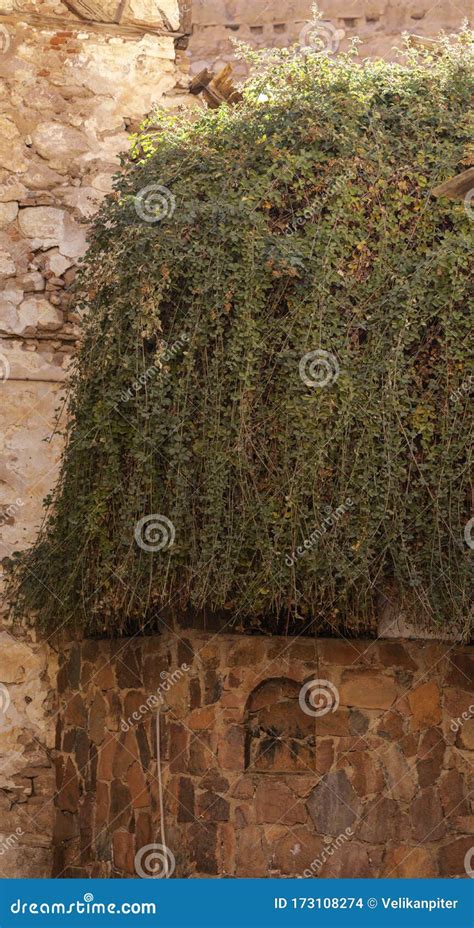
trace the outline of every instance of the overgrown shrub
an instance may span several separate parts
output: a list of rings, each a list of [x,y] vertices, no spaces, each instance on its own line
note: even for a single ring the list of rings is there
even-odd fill
[[[114,634],[155,627],[159,617],[187,609],[219,610],[234,624],[269,630],[299,630],[308,625],[350,631],[372,627],[379,595],[389,586],[398,588],[401,604],[419,623],[469,630],[469,470],[468,361],[472,322],[468,306],[473,221],[463,204],[431,198],[430,189],[464,167],[473,124],[468,117],[474,83],[468,36],[461,35],[437,58],[413,55],[406,65],[378,62],[355,66],[352,57],[282,52],[247,85],[243,104],[205,113],[200,119],[155,117],[141,136],[96,221],[81,277],[80,304],[85,311],[82,345],[72,381],[63,468],[37,544],[14,565],[10,592],[16,617],[33,611],[41,627],[51,629],[70,621],[93,633]],[[159,516],[166,538],[136,527],[148,515]],[[162,194],[164,218],[152,212]],[[148,551],[135,539],[147,538],[156,551]]]

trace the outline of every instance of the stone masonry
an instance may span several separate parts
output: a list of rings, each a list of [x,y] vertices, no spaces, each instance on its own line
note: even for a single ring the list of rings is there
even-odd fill
[[[118,154],[129,147],[129,137],[156,102],[169,109],[179,104],[186,84],[186,62],[178,48],[185,40],[183,15],[176,0],[130,0],[120,24],[113,24],[115,5],[104,1],[104,22],[85,23],[58,0],[0,0],[0,561],[34,541],[42,516],[42,501],[57,479],[62,440],[55,427],[55,411],[61,408],[62,386],[78,336],[77,315],[67,293],[86,245],[87,223],[111,185],[113,175],[119,168]],[[53,747],[57,655],[50,642],[37,642],[26,621],[20,637],[4,625],[0,637],[0,876],[48,876],[51,871],[51,845],[54,781],[51,754]]]
[[[55,875],[59,877],[135,877],[139,850],[161,843],[155,729],[156,708],[160,706],[166,845],[176,861],[175,877],[266,877],[270,876],[373,877],[466,877],[465,856],[474,845],[474,649],[429,642],[289,639],[178,631],[157,637],[75,643],[65,655],[59,674],[60,706],[57,722],[58,788],[55,834]],[[330,698],[320,716],[308,715],[301,705],[312,707],[306,696],[300,704],[301,685],[317,678]]]

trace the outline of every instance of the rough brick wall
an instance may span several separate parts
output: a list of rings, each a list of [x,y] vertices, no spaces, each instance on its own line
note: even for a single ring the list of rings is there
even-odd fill
[[[59,757],[55,863],[56,876],[137,876],[137,853],[147,845],[161,845],[155,734],[155,709],[149,696],[160,692],[168,708],[161,713],[166,844],[176,860],[175,876],[308,876],[397,877],[466,876],[465,859],[474,845],[473,787],[474,783],[474,649],[430,642],[386,641],[293,640],[180,632],[176,635],[111,642],[86,642],[65,653],[60,675]],[[329,682],[330,702],[320,704],[337,709],[315,716],[304,712],[299,699],[302,684],[317,679]]]

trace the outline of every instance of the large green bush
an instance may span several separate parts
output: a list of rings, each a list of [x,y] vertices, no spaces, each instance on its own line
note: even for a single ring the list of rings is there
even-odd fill
[[[80,305],[86,310],[82,345],[71,387],[66,447],[59,485],[50,501],[38,542],[14,566],[11,593],[15,615],[34,614],[42,628],[74,623],[93,633],[118,633],[155,626],[160,617],[188,610],[220,610],[235,625],[294,631],[313,621],[318,628],[371,629],[379,599],[389,587],[418,622],[469,630],[469,473],[468,360],[472,321],[468,308],[472,217],[462,203],[432,199],[429,189],[464,167],[473,126],[468,117],[474,82],[467,35],[451,43],[439,58],[412,56],[408,64],[354,63],[350,56],[283,53],[248,84],[242,104],[207,113],[197,120],[156,118],[141,137],[96,222],[81,279]],[[150,553],[135,538],[158,541],[138,524],[147,515],[161,516],[168,545]],[[153,212],[150,185],[163,187],[164,218]]]

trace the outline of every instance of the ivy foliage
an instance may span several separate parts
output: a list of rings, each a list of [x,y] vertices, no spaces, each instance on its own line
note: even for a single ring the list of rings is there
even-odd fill
[[[408,63],[354,63],[352,57],[284,51],[262,59],[239,104],[200,116],[154,117],[138,138],[97,218],[80,278],[79,304],[84,313],[82,344],[70,385],[66,444],[58,487],[48,501],[44,524],[34,548],[15,557],[9,592],[15,616],[33,613],[40,628],[51,630],[68,622],[94,634],[118,634],[155,627],[159,619],[184,610],[218,612],[237,628],[296,631],[308,626],[352,633],[372,628],[385,591],[396,588],[399,605],[418,623],[469,632],[470,548],[465,539],[471,457],[468,360],[472,353],[472,304],[469,300],[473,219],[463,204],[431,198],[430,189],[465,167],[473,127],[469,115],[474,83],[468,34],[446,43],[444,54],[409,53]],[[136,542],[136,524],[150,514],[172,522],[175,543],[150,552]],[[152,222],[139,215],[144,190],[164,187],[166,215]],[[315,379],[312,352],[328,352]],[[328,366],[331,376],[324,386],[320,375]]]

